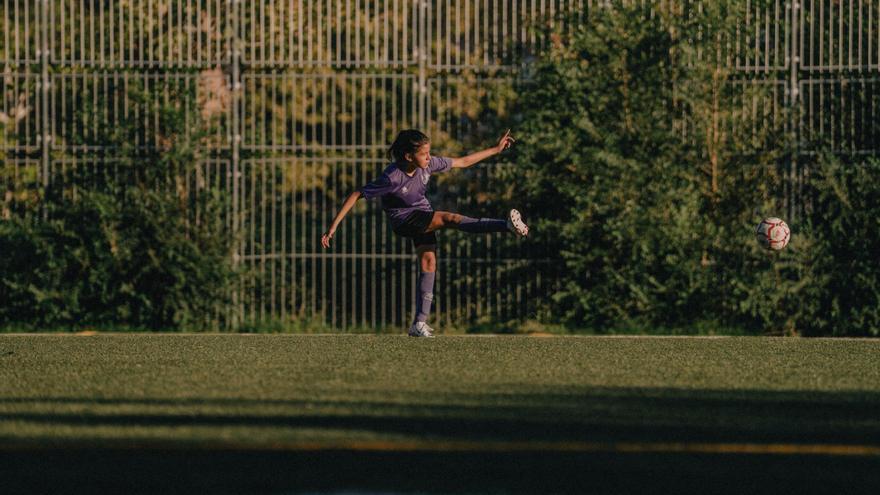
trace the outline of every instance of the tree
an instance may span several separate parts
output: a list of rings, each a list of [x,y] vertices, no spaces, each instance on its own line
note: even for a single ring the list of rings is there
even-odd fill
[[[558,247],[564,267],[558,291],[553,295],[554,312],[567,324],[607,329],[633,325],[680,327],[702,321],[779,331],[792,324],[775,320],[762,311],[762,295],[769,289],[760,281],[773,272],[773,263],[758,249],[752,234],[756,211],[775,211],[775,193],[781,181],[776,169],[786,150],[782,133],[785,116],[777,101],[781,97],[772,84],[746,78],[727,67],[729,40],[734,40],[742,2],[716,2],[698,7],[686,2],[674,2],[654,7],[615,1],[610,8],[594,10],[586,22],[570,33],[549,32],[550,45],[534,66],[518,107],[522,140],[514,174],[531,211],[542,212],[534,231],[545,244]]]

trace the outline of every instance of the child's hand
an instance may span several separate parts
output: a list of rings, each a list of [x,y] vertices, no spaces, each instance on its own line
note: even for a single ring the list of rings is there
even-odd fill
[[[512,146],[515,140],[510,134],[510,130],[509,128],[503,137],[501,138],[495,148],[498,154]]]
[[[330,227],[332,228],[322,235],[321,242],[323,248],[328,248],[330,245],[330,240],[332,239],[335,232],[335,228]]]

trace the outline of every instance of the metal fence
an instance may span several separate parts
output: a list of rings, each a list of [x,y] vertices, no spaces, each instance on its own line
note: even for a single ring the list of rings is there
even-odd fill
[[[416,268],[410,246],[390,232],[376,204],[361,202],[342,227],[330,252],[321,250],[318,238],[347,193],[375,176],[387,162],[382,153],[397,130],[410,127],[427,129],[439,153],[456,154],[490,144],[499,130],[491,125],[522,63],[544,42],[528,27],[541,20],[553,23],[558,12],[576,12],[581,23],[590,10],[610,3],[598,0],[107,0],[0,0],[0,151],[2,159],[3,216],[7,217],[62,171],[100,163],[114,152],[101,144],[99,131],[133,119],[158,126],[157,116],[132,108],[125,89],[131,84],[158,88],[153,97],[171,98],[168,87],[193,87],[203,116],[212,120],[204,173],[234,194],[228,221],[245,234],[236,258],[253,270],[256,282],[239,293],[240,318],[265,322],[315,318],[337,327],[404,325],[412,313]],[[749,9],[734,45],[751,48],[732,53],[731,67],[779,90],[775,103],[802,109],[796,131],[804,138],[818,132],[829,136],[836,152],[876,155],[880,124],[880,2],[856,0],[744,1]],[[548,249],[515,243],[503,236],[470,237],[445,231],[441,237],[434,317],[442,325],[540,317],[533,302],[552,291],[557,259]],[[441,177],[442,187],[433,191],[435,206],[475,215],[502,214],[479,190],[506,166],[502,163]],[[809,149],[805,146],[791,164],[788,197],[797,197]],[[136,146],[154,146],[146,138]]]

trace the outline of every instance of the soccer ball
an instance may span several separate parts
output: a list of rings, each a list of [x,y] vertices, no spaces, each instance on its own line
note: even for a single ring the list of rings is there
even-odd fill
[[[759,244],[764,248],[770,250],[780,250],[786,247],[790,239],[790,230],[787,224],[781,219],[774,217],[769,217],[761,221],[758,225],[755,232],[756,238]]]

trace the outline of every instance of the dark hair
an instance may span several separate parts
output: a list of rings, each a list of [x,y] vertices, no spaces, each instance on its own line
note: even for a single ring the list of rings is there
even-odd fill
[[[429,137],[417,129],[408,129],[400,132],[392,144],[388,152],[393,159],[399,161],[403,160],[406,153],[415,153],[419,147],[430,142]]]

